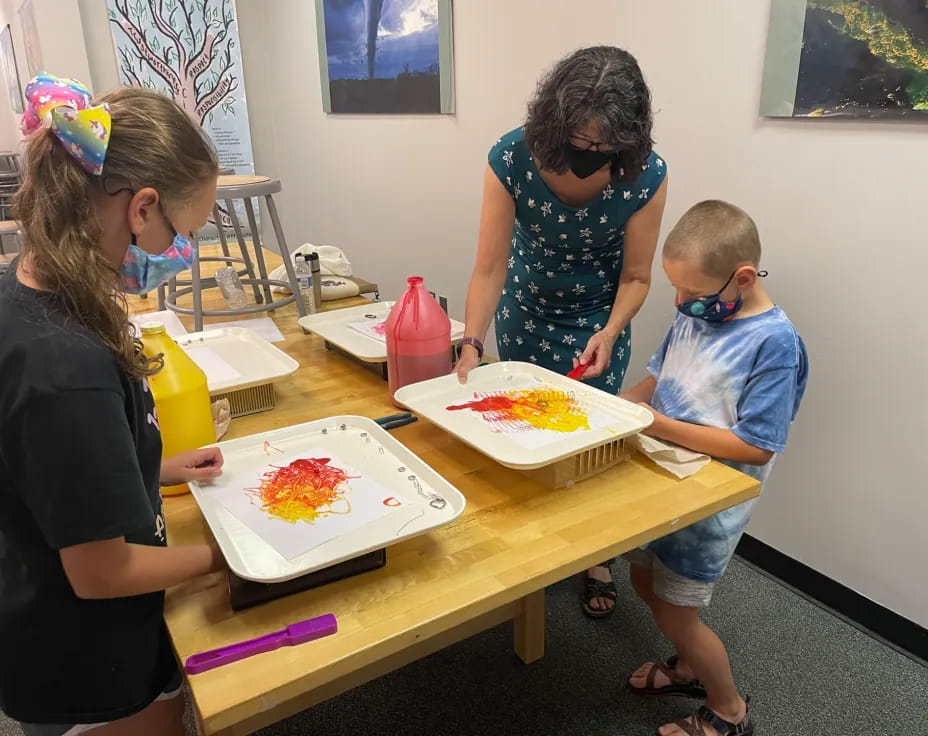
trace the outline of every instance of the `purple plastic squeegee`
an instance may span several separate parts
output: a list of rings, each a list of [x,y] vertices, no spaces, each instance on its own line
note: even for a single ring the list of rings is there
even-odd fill
[[[194,675],[262,653],[269,652],[285,646],[294,646],[337,633],[337,620],[333,614],[327,614],[290,625],[284,629],[257,638],[193,655],[187,658],[185,666],[187,674]]]

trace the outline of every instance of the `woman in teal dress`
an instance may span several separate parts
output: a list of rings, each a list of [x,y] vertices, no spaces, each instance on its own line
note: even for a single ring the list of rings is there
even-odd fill
[[[465,338],[457,371],[463,382],[482,357],[484,338],[494,317],[500,359],[532,362],[560,373],[585,364],[584,381],[613,394],[620,390],[630,356],[630,322],[646,298],[666,195],[666,162],[652,150],[650,93],[634,57],[615,46],[582,49],[562,60],[542,79],[528,109],[525,125],[503,135],[491,149],[485,177],[477,257],[467,296]],[[584,612],[596,618],[611,614],[617,594],[607,564],[589,570],[583,603]]]

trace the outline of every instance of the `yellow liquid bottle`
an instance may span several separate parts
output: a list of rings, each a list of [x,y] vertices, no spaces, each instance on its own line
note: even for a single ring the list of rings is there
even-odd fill
[[[216,438],[206,375],[199,367],[167,333],[163,323],[150,323],[142,327],[142,341],[145,355],[151,357],[163,354],[164,366],[159,372],[148,379],[155,404],[163,445],[163,458],[214,443]],[[168,496],[185,494],[189,491],[186,484],[162,488],[162,494]]]

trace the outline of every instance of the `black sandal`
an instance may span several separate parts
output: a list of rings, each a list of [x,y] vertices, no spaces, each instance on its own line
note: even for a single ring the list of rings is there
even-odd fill
[[[690,698],[700,700],[706,698],[706,692],[699,680],[685,680],[678,675],[675,670],[679,658],[675,654],[664,663],[653,663],[647,674],[645,687],[635,687],[629,681],[628,688],[632,693],[640,696],[652,698],[673,696]],[[658,672],[663,673],[671,683],[662,687],[654,687],[654,680]]]
[[[718,732],[719,736],[753,736],[755,730],[749,714],[749,698],[745,698],[747,710],[744,717],[737,725],[722,718],[705,706],[701,707],[695,714],[687,718],[674,721],[674,725],[678,726],[688,736],[707,736],[703,723],[707,723]]]
[[[585,583],[582,607],[583,611],[588,617],[596,619],[601,619],[612,615],[615,610],[618,593],[614,582],[610,580],[608,583],[597,580],[585,575]],[[605,609],[595,609],[590,606],[591,600],[598,597],[605,598],[612,600],[612,606]]]

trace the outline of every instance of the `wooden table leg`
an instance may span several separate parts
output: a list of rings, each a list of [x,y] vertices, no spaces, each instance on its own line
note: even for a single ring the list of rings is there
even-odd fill
[[[524,663],[529,664],[543,657],[545,645],[545,590],[543,589],[522,598],[520,614],[513,621],[514,649],[516,653]]]

